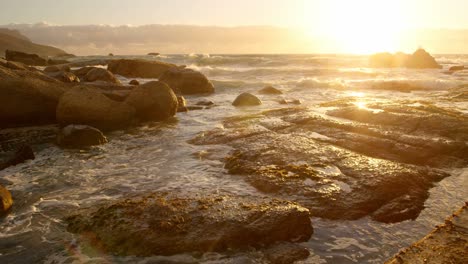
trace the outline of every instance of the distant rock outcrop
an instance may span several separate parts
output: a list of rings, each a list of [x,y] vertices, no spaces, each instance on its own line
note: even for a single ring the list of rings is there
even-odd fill
[[[122,59],[120,60],[114,60],[109,62],[108,66],[108,70],[113,73],[121,75],[126,77],[139,78],[158,78],[166,71],[171,68],[176,67],[176,65],[158,61],[154,61],[134,59]]]
[[[53,47],[34,43],[26,37],[22,35],[17,31],[3,28],[0,28],[0,54],[4,54],[5,50],[13,50],[28,53],[36,54],[43,57],[54,56],[61,56],[67,54],[66,52],[60,49]]]
[[[369,63],[370,67],[381,68],[386,68],[401,67],[421,69],[428,68],[442,68],[431,55],[423,49],[419,49],[411,55],[399,52],[395,54],[387,53],[378,53],[370,56]]]

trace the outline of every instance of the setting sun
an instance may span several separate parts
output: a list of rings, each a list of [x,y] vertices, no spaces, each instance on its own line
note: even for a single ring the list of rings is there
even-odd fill
[[[362,54],[367,54],[382,51],[396,51],[402,32],[405,27],[405,17],[403,13],[403,5],[401,1],[375,1],[371,0],[343,1],[333,0],[322,3],[321,9],[320,26],[314,25],[310,25],[311,34],[318,32],[327,37],[330,41],[334,42],[338,49],[345,53]]]

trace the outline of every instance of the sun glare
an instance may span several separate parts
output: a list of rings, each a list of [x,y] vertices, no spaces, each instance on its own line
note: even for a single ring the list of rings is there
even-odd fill
[[[405,16],[403,13],[404,2],[399,0],[391,1],[365,0],[347,1],[332,0],[328,1],[324,1],[322,8],[323,12],[321,16],[320,25],[310,25],[312,30],[328,37],[341,52],[348,53],[365,54],[383,51],[396,51],[398,44],[400,35],[405,26]]]

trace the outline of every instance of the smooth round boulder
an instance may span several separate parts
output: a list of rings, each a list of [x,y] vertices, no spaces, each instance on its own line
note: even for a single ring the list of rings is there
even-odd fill
[[[10,209],[13,204],[13,200],[11,194],[6,188],[1,185],[0,186],[0,216],[4,215],[8,213]]]
[[[283,92],[279,90],[278,89],[271,86],[268,86],[258,91],[261,94],[268,94],[272,95],[279,94],[283,94]]]
[[[125,102],[135,108],[137,118],[141,121],[161,121],[173,116],[176,114],[178,106],[178,99],[172,90],[165,83],[158,81],[152,81],[139,86],[138,86],[131,91]]]
[[[164,73],[159,79],[173,89],[176,94],[182,94],[186,95],[190,94],[213,93],[214,91],[214,87],[212,83],[207,79],[207,77],[200,72],[191,69],[181,68],[171,68]]]
[[[64,126],[72,124],[79,124],[88,125],[103,130],[109,130],[122,128],[126,127],[132,123],[135,115],[135,109],[130,105],[110,99],[95,88],[84,86],[76,86],[67,91],[60,99],[56,110],[57,121]]]
[[[159,78],[164,72],[173,67],[176,67],[176,65],[163,62],[159,61],[154,61],[135,59],[122,59],[118,60],[113,60],[109,62],[108,66],[108,70],[113,73],[121,75],[126,77],[141,78]]]
[[[250,93],[242,93],[236,98],[232,104],[234,106],[257,106],[262,104],[261,100],[257,97],[254,95]]]
[[[120,84],[120,81],[109,71],[105,69],[96,67],[91,69],[90,69],[85,76],[84,80],[88,82],[102,81],[107,82],[118,84]]]
[[[55,111],[60,97],[64,92],[64,88],[57,83],[48,82],[28,77],[21,78],[5,78],[0,81],[0,128],[10,127],[15,126],[43,124],[51,123],[55,122]]]
[[[84,125],[68,125],[59,132],[57,139],[57,144],[63,147],[68,148],[84,148],[92,146],[104,144],[108,142],[106,138],[101,131],[96,128],[90,126]]]

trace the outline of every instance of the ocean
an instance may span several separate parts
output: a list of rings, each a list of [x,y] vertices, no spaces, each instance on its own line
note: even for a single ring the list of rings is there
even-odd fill
[[[16,198],[15,210],[0,222],[0,263],[169,263],[267,263],[254,250],[233,255],[224,255],[220,253],[207,253],[196,259],[189,255],[141,257],[123,257],[95,254],[80,248],[77,237],[67,231],[63,218],[80,208],[89,207],[100,202],[124,198],[132,194],[154,191],[167,191],[182,194],[223,192],[243,196],[274,196],[274,194],[261,192],[238,175],[229,174],[224,167],[224,159],[234,148],[228,144],[193,144],[191,140],[208,131],[226,128],[225,122],[230,117],[255,115],[272,109],[296,106],[278,104],[280,100],[300,100],[300,107],[312,114],[328,118],[327,113],[333,108],[323,103],[344,100],[364,109],[375,109],[370,105],[405,102],[410,106],[425,104],[456,112],[460,115],[468,115],[468,70],[449,73],[448,68],[455,65],[468,65],[468,55],[435,55],[436,59],[444,69],[376,69],[367,67],[368,57],[355,55],[236,55],[178,54],[172,55],[146,56],[79,57],[74,60],[99,59],[138,58],[170,62],[203,72],[213,83],[216,90],[215,94],[185,96],[189,104],[202,100],[210,100],[216,103],[214,107],[178,114],[174,119],[159,123],[148,123],[138,127],[108,134],[109,143],[86,150],[64,150],[52,144],[43,144],[37,148],[36,159],[1,171],[0,176]],[[440,168],[451,175],[433,185],[417,219],[388,224],[375,221],[368,217],[352,220],[337,220],[312,217],[314,234],[308,242],[303,243],[311,253],[310,258],[298,263],[382,263],[403,248],[420,239],[455,210],[464,204],[468,196],[468,168],[454,166]],[[255,107],[237,108],[230,104],[242,92],[256,93],[259,89],[270,85],[283,91],[282,95],[258,95],[264,104]],[[125,84],[132,79],[116,76]],[[138,78],[141,84],[151,80]],[[317,136],[327,137],[317,132]]]

